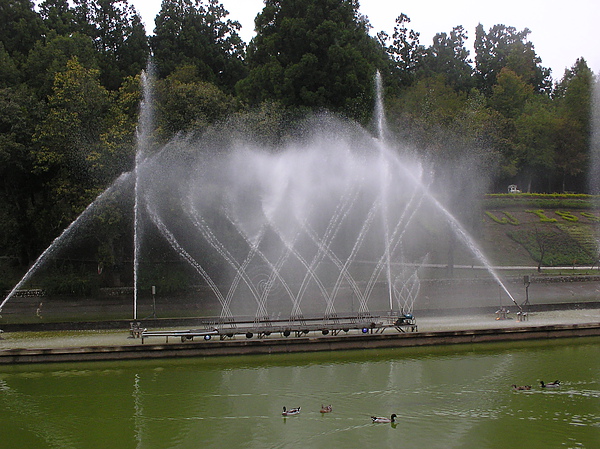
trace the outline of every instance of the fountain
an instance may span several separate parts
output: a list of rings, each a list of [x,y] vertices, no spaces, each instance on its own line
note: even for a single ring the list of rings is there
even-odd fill
[[[343,313],[369,314],[374,310],[410,314],[419,289],[419,271],[431,250],[428,242],[441,240],[435,222],[448,223],[471,254],[485,266],[513,303],[518,305],[464,227],[430,191],[424,179],[421,163],[387,141],[381,95],[381,80],[377,77],[376,138],[355,125],[326,114],[306,119],[283,143],[271,147],[259,144],[252,134],[236,132],[238,125],[232,121],[225,126],[228,132],[212,132],[198,138],[177,138],[139,167],[139,179],[144,188],[144,203],[150,220],[173,249],[196,270],[217,301],[224,322],[244,315],[260,321],[283,315],[295,320],[311,315],[330,317]],[[251,273],[268,273],[256,282]]]
[[[420,288],[420,272],[429,264],[443,264],[435,247],[443,244],[442,230],[448,222],[470,254],[483,263],[511,300],[516,302],[462,225],[431,192],[421,163],[402,147],[393,145],[387,137],[379,74],[376,79],[377,97],[375,118],[376,138],[357,125],[328,114],[309,117],[277,143],[267,143],[234,119],[199,136],[178,136],[157,151],[146,152],[152,129],[150,80],[143,74],[144,96],[141,108],[135,171],[134,246],[134,291],[133,318],[137,319],[137,285],[139,277],[142,221],[150,222],[169,245],[194,271],[210,292],[211,299],[220,312],[220,322],[233,322],[243,316],[262,323],[283,316],[295,322],[313,316],[334,320],[340,315],[370,316],[373,311],[395,315],[411,314]]]

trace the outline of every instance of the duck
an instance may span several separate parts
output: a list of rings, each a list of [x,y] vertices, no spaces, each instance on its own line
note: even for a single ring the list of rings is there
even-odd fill
[[[531,390],[532,387],[529,385],[518,386],[515,384],[513,384],[512,387],[512,389],[516,391]]]
[[[381,417],[371,416],[372,422],[375,423],[395,423],[395,419],[397,416],[396,414],[392,414],[390,418],[385,417]]]
[[[545,384],[543,380],[540,380],[541,389],[542,388],[555,388],[560,386],[560,381],[558,380],[553,381],[553,382],[546,383]]]
[[[301,407],[298,407],[287,410],[285,406],[284,405],[282,415],[285,416],[290,416],[299,414],[301,410]]]
[[[332,406],[330,405],[325,405],[327,406],[321,405],[320,413],[328,413],[332,412]]]

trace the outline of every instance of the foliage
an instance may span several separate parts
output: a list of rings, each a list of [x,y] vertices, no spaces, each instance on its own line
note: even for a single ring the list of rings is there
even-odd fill
[[[82,272],[72,265],[64,265],[56,268],[46,275],[39,281],[39,285],[49,296],[62,295],[77,297],[82,297],[91,296],[96,292],[99,287],[95,281],[97,277],[93,277],[88,273]]]
[[[506,185],[517,184],[524,193],[516,196],[486,196],[486,209],[557,209],[568,217],[568,209],[589,210],[588,223],[595,220],[597,197],[538,193],[600,191],[598,186],[588,187],[586,176],[590,164],[592,88],[598,80],[582,57],[553,84],[529,37],[531,32],[498,23],[485,32],[482,24],[475,29],[474,56],[466,48],[470,33],[461,26],[436,34],[430,47],[419,42],[420,32],[409,28],[411,18],[399,12],[392,32],[381,31],[371,38],[369,20],[360,13],[358,0],[267,0],[256,20],[256,35],[247,47],[238,34],[240,27],[217,0],[163,0],[152,36],[148,36],[137,11],[125,0],[45,0],[35,3],[29,0],[0,0],[0,203],[0,255],[11,270],[24,270],[48,245],[99,193],[134,165],[136,127],[139,111],[141,74],[152,50],[156,71],[156,139],[164,142],[180,132],[203,132],[216,122],[227,121],[258,144],[275,148],[289,130],[284,124],[324,108],[368,125],[374,101],[374,74],[379,70],[383,79],[387,118],[392,135],[415,150],[437,176],[434,182],[452,186],[446,190],[448,203],[470,218],[479,216],[477,209],[463,206],[486,191],[505,191]],[[131,244],[125,233],[132,223],[121,205],[112,203],[95,218],[90,261],[114,267],[124,266]],[[78,291],[91,291],[72,276]],[[507,223],[516,224],[504,211]]]
[[[194,66],[201,81],[215,84],[221,89],[231,94],[236,83],[245,76],[246,72],[244,60],[245,46],[238,33],[242,26],[238,22],[224,19],[229,14],[217,0],[200,1],[184,0],[163,0],[160,11],[155,21],[156,25],[151,41],[151,45],[159,76],[165,78],[183,66]]]
[[[33,10],[33,2],[30,0],[0,0],[0,16],[2,23],[0,30],[0,41],[8,55],[15,60],[17,65],[25,59],[30,50],[38,40],[42,38],[43,32],[43,26],[42,21],[38,14]]]
[[[545,214],[544,210],[539,209],[537,210],[526,210],[525,212],[531,213],[537,215],[542,223],[552,223],[557,222],[556,218],[547,217]]]
[[[520,207],[521,208],[528,207],[526,208],[534,207],[540,209],[590,209],[595,208],[596,197],[584,194],[534,194],[522,193],[520,194],[486,194],[484,200],[484,206],[488,209],[499,209]]]
[[[504,211],[503,213],[505,216],[501,218],[499,218],[491,212],[489,211],[485,211],[485,214],[497,223],[502,224],[507,224],[507,223],[515,226],[520,224],[519,220],[513,216],[513,215],[508,212]]]
[[[588,161],[588,150],[590,146],[591,123],[590,121],[592,94],[592,88],[594,84],[594,76],[584,59],[580,58],[570,70],[566,70],[562,81],[557,85],[556,94],[557,107],[560,120],[557,127],[556,137],[557,145],[556,169],[561,177],[563,190],[568,188],[568,180],[582,176],[586,170]],[[591,193],[599,193],[595,191]]]
[[[168,139],[179,132],[188,132],[193,130],[201,132],[211,124],[224,119],[236,110],[236,103],[233,97],[220,90],[216,85],[201,80],[197,73],[196,66],[187,66],[179,68],[158,85],[158,92],[161,116],[161,122],[158,132]]]
[[[520,32],[513,27],[500,24],[495,25],[486,33],[481,23],[476,27],[475,50],[476,75],[479,86],[484,92],[489,93],[498,82],[498,77],[503,69],[507,68],[523,79],[524,82],[530,85],[538,92],[548,91],[550,87],[550,71],[540,65],[542,61],[535,52],[533,44],[527,40],[531,31],[526,28]]]
[[[406,26],[410,22],[410,18],[406,14],[402,14],[396,18],[393,34],[391,38],[383,31],[378,33],[378,40],[390,57],[395,70],[398,74],[402,84],[409,85],[414,82],[426,55],[426,50],[419,42],[420,33],[408,29]],[[458,43],[454,42],[450,45],[459,45],[463,42],[456,35]],[[431,56],[435,55],[437,49],[432,49],[430,53]],[[434,56],[432,59],[439,62]],[[443,71],[434,73],[445,73]],[[440,65],[444,64],[443,60]],[[453,54],[455,49],[452,49]]]
[[[277,101],[286,107],[322,109],[328,109],[360,120],[369,115],[373,101],[373,79],[377,68],[384,68],[385,60],[375,41],[367,34],[367,24],[358,15],[358,3],[354,0],[305,0],[290,2],[267,0],[263,12],[256,17],[256,36],[249,45],[247,59],[250,71],[247,77],[239,82],[236,88],[239,95],[253,105],[257,105],[264,101]]]
[[[474,87],[472,62],[469,58],[469,50],[466,49],[465,42],[468,38],[467,34],[462,26],[455,26],[449,34],[445,33],[439,33],[434,36],[432,45],[426,51],[423,57],[422,64],[423,71],[426,76],[439,75],[443,75],[448,85],[452,86],[454,89],[468,92]]]
[[[148,40],[140,17],[134,7],[128,4],[126,0],[75,0],[76,6],[74,12],[77,22],[83,33],[92,38],[97,54],[98,63],[101,70],[100,75],[100,80],[103,86],[110,90],[118,89],[125,77],[135,75],[145,68],[148,54]]]
[[[555,210],[555,214],[559,215],[562,219],[573,222],[577,222],[579,219],[571,213],[569,212],[559,210]]]

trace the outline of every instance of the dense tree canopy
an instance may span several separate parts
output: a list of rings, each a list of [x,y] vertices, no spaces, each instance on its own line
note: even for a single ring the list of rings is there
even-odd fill
[[[466,30],[459,23],[450,30],[440,30],[429,45],[420,42],[420,32],[410,29],[410,17],[398,10],[394,30],[379,31],[374,38],[368,18],[360,14],[359,0],[266,0],[255,21],[256,35],[247,45],[239,37],[240,23],[230,20],[220,0],[163,0],[150,37],[135,9],[125,0],[43,0],[0,0],[0,242],[0,256],[18,269],[27,266],[92,199],[122,173],[132,170],[135,152],[135,134],[139,110],[141,73],[146,67],[151,52],[155,69],[156,139],[164,142],[180,132],[202,132],[214,123],[231,116],[256,123],[267,140],[287,118],[323,108],[368,125],[373,111],[375,73],[380,70],[386,91],[386,111],[391,133],[417,150],[432,168],[449,165],[458,180],[474,160],[489,173],[492,189],[503,192],[507,184],[517,183],[523,190],[540,192],[585,191],[591,134],[590,115],[593,85],[598,81],[582,57],[560,77],[553,81],[529,39],[530,32],[502,24]],[[118,266],[125,252],[122,230],[127,219],[114,207],[97,218],[104,224],[96,234],[95,262],[104,266]],[[468,49],[469,32],[474,32],[474,55]]]
[[[254,105],[266,100],[276,100],[287,106],[330,109],[359,119],[372,106],[373,78],[376,69],[384,67],[384,59],[374,40],[368,34],[367,24],[358,14],[358,2],[354,0],[297,0],[284,2],[273,0],[266,0],[264,10],[256,18],[256,36],[249,45],[247,60],[250,72],[247,77],[237,85],[238,94]]]
[[[222,89],[232,93],[235,83],[245,76],[244,52],[245,46],[238,33],[241,27],[240,23],[225,18],[229,14],[217,0],[200,1],[184,0],[163,0],[160,12],[156,18],[156,26],[150,43],[160,78],[166,77],[182,66],[194,66],[201,80],[215,84]]]
[[[488,94],[497,82],[497,78],[504,67],[513,71],[536,90],[540,92],[547,91],[550,87],[550,70],[541,66],[541,60],[535,52],[533,44],[527,40],[530,30],[526,28],[519,32],[513,27],[500,24],[493,26],[486,34],[481,23],[476,27],[475,50],[476,73],[479,87]]]

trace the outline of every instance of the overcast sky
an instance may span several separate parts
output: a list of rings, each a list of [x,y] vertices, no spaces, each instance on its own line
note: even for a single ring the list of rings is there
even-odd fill
[[[472,47],[477,24],[481,22],[487,32],[495,23],[514,27],[519,31],[528,28],[532,31],[528,38],[534,45],[537,53],[542,59],[542,65],[552,69],[552,75],[555,80],[562,78],[565,68],[572,67],[577,58],[583,56],[594,73],[600,73],[600,48],[597,37],[597,31],[600,24],[600,0],[503,0],[495,1],[473,0],[432,0],[428,1],[360,0],[360,13],[367,15],[373,27],[372,34],[382,30],[392,34],[396,16],[404,13],[412,19],[409,27],[420,33],[420,43],[427,47],[431,45],[433,36],[439,32],[449,33],[454,26],[462,25],[468,34],[467,46]],[[264,0],[221,0],[231,19],[239,21],[242,26],[241,36],[247,43],[254,35],[254,18],[262,9]],[[148,35],[153,32],[155,15],[160,11],[161,0],[129,0],[143,17]]]

